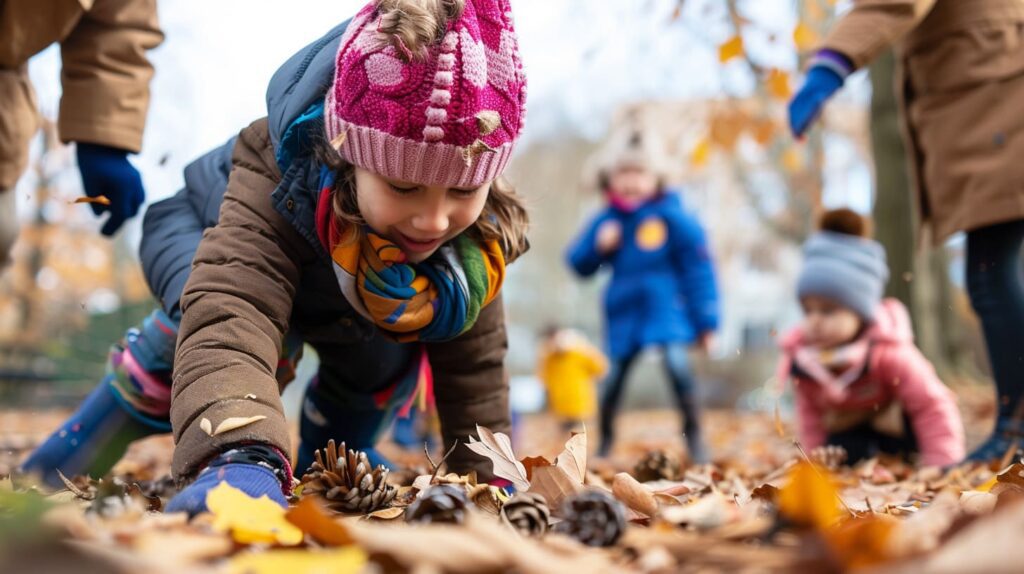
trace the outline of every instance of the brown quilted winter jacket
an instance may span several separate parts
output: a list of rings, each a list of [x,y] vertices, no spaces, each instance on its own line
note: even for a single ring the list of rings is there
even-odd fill
[[[318,292],[316,283],[322,283],[322,292],[338,292],[335,274],[312,272],[324,265],[308,241],[272,206],[271,195],[281,179],[269,135],[267,119],[258,120],[242,131],[233,152],[232,169],[220,213],[219,223],[206,231],[193,261],[193,269],[181,299],[183,314],[177,346],[170,413],[176,447],[171,470],[178,479],[187,479],[201,469],[204,463],[229,446],[249,442],[269,444],[292,456],[292,446],[275,373],[297,293]],[[457,439],[464,443],[478,424],[506,433],[510,430],[507,375],[504,365],[507,342],[502,304],[500,298],[484,309],[471,330],[452,341],[427,345],[434,376],[434,389],[445,444],[449,446]],[[465,448],[458,448],[449,460],[449,467],[456,472],[477,471],[483,478],[491,477],[490,464]],[[202,419],[208,419],[212,430],[228,417],[266,417],[239,428],[211,436],[202,427]]]

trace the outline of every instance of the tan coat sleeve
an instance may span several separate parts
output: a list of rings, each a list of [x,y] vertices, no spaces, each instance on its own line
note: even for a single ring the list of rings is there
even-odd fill
[[[164,40],[157,21],[156,0],[96,0],[61,44],[63,65],[62,72],[63,95],[61,99],[58,128],[62,141],[80,141],[106,145],[134,152],[140,151],[150,95],[149,85],[154,70],[146,56],[146,51],[159,45]]]
[[[821,47],[839,52],[848,57],[858,70],[869,64],[883,52],[892,46],[920,23],[934,6],[936,0],[855,0],[853,8],[834,25]]]
[[[176,447],[172,465],[173,475],[180,479],[193,475],[204,463],[228,446],[249,442],[272,445],[290,456],[291,442],[280,399],[280,391],[275,373],[300,277],[301,266],[317,257],[311,247],[273,207],[270,196],[280,179],[267,133],[267,122],[263,118],[242,131],[234,152],[232,170],[217,226],[208,230],[200,244],[182,298],[183,316],[179,332],[172,389],[171,420]],[[233,418],[265,417],[239,428],[211,436],[206,430],[216,431],[221,422]]]
[[[427,345],[434,376],[435,395],[446,452],[457,438],[460,444],[448,459],[448,466],[453,472],[465,473],[476,469],[480,480],[490,480],[493,476],[490,462],[463,446],[471,434],[477,438],[475,428],[477,424],[498,432],[509,434],[511,430],[508,378],[505,362],[507,339],[502,299],[500,295],[482,311],[472,329],[452,341]]]

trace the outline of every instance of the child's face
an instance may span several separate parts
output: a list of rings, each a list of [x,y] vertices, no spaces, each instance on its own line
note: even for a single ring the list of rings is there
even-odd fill
[[[647,170],[635,168],[621,168],[611,173],[608,181],[611,191],[620,199],[628,202],[641,203],[657,195],[659,184],[657,176]]]
[[[490,189],[491,181],[477,188],[467,189],[445,188],[387,179],[373,172],[360,168],[355,168],[357,203],[360,213],[368,225],[377,233],[396,243],[413,263],[422,262],[432,255],[442,244],[455,237],[476,222],[482,212]]]
[[[858,335],[863,325],[862,319],[854,312],[831,299],[818,296],[809,296],[802,298],[801,303],[804,314],[803,331],[807,343],[821,348],[832,348],[853,341]]]

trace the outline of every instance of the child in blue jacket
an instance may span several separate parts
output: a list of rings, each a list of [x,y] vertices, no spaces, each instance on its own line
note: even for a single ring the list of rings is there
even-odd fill
[[[630,366],[642,350],[653,345],[662,349],[666,369],[684,419],[683,429],[691,461],[702,463],[709,459],[701,437],[698,403],[688,357],[688,347],[695,344],[706,351],[718,326],[718,297],[713,264],[703,229],[695,217],[684,209],[680,195],[664,188],[639,135],[634,135],[624,150],[617,154],[600,176],[600,184],[609,204],[585,229],[569,250],[568,262],[580,276],[588,277],[603,267],[612,268],[612,278],[605,294],[606,338],[612,366],[601,396],[601,437],[599,455],[607,455],[614,439],[613,423]]]

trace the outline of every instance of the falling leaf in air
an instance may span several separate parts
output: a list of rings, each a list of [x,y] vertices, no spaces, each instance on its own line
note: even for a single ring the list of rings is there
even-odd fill
[[[744,51],[744,46],[742,37],[739,34],[731,38],[727,41],[719,46],[719,61],[723,63],[727,62],[732,59],[742,55]]]
[[[78,197],[71,203],[76,204],[81,204],[85,203],[105,205],[106,206],[111,204],[111,200],[104,195],[93,197]]]
[[[267,418],[265,415],[255,415],[257,416],[245,417],[231,417],[224,420],[218,425],[212,434],[214,436],[243,427]]]
[[[229,532],[235,541],[244,544],[267,544],[296,545],[303,541],[303,531],[285,518],[285,509],[265,495],[254,499],[226,482],[222,482],[207,494],[207,506],[213,516],[212,529],[222,532]]]

